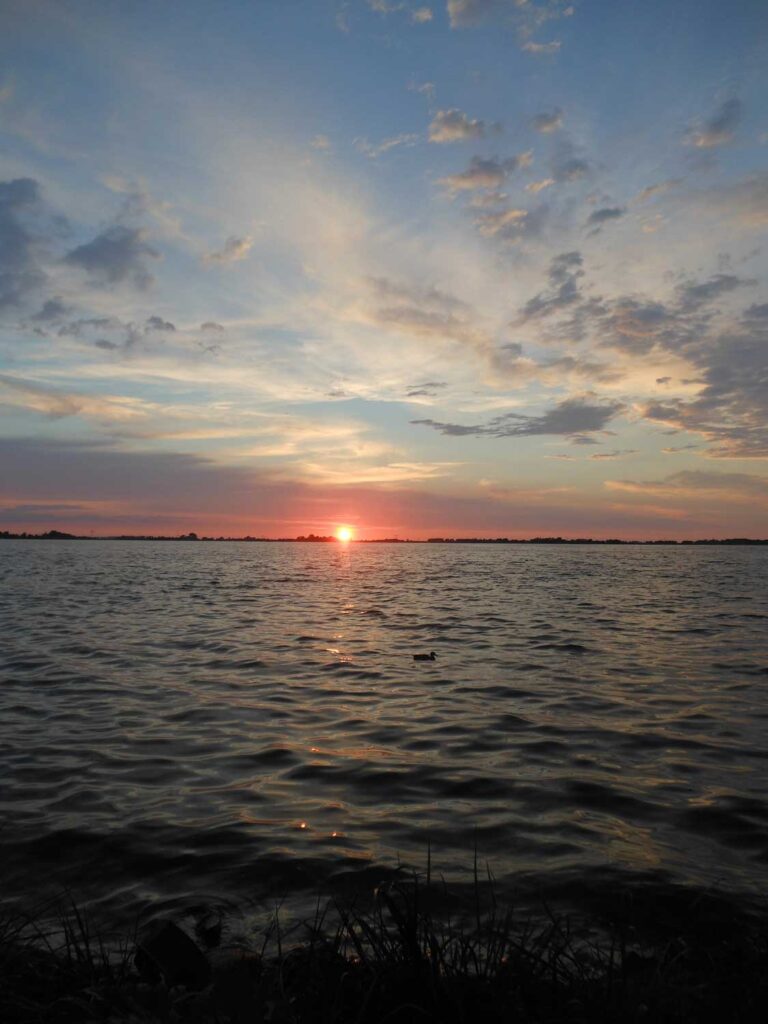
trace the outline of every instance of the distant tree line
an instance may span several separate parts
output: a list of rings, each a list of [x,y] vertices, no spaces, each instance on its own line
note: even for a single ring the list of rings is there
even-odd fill
[[[354,541],[360,544],[422,544],[538,544],[545,545],[568,544],[662,546],[691,545],[768,545],[768,539],[743,538],[680,540],[663,539],[657,540],[625,540],[617,538],[602,539],[586,538],[564,538],[557,536],[522,539],[501,537],[495,538],[460,537],[432,537],[424,541],[387,538]],[[95,537],[78,535],[55,530],[39,533],[0,531],[0,539],[53,540],[78,540],[164,541],[241,542],[278,543],[339,543],[338,538],[334,536],[309,534],[296,537],[273,538],[248,536],[238,537],[219,537],[199,536],[195,531],[176,536],[156,535],[116,535]]]

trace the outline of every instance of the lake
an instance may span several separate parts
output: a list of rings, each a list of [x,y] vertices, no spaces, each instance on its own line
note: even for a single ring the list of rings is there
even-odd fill
[[[3,896],[33,898],[69,887],[78,897],[117,914],[221,901],[290,899],[308,907],[316,891],[369,883],[399,864],[424,868],[429,845],[433,868],[458,884],[470,881],[475,853],[501,890],[577,896],[608,882],[710,887],[757,898],[768,877],[768,547],[691,547],[18,541],[0,542],[0,841]],[[415,662],[412,654],[433,651],[435,662]]]

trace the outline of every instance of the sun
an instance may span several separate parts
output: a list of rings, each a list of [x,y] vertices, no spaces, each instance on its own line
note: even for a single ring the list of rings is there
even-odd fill
[[[338,541],[346,543],[353,539],[354,533],[351,527],[341,526],[336,531],[336,537]]]

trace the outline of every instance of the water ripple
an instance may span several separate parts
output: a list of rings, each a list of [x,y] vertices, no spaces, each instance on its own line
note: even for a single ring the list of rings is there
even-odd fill
[[[73,884],[123,907],[170,904],[194,892],[271,893],[311,889],[323,877],[346,882],[403,862],[422,863],[428,839],[446,876],[465,877],[475,846],[500,878],[585,879],[595,872],[747,889],[768,883],[768,636],[768,550],[752,548],[477,547],[3,542],[0,548],[0,738],[2,877],[5,894]],[[437,650],[436,662],[414,663],[412,653]]]

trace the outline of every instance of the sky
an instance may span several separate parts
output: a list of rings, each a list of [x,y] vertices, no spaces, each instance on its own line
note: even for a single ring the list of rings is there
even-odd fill
[[[286,0],[0,0],[0,530],[277,536],[332,532],[345,523],[361,538],[450,536],[680,538],[768,536],[768,61],[768,5],[759,0]]]

